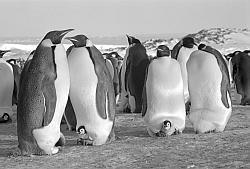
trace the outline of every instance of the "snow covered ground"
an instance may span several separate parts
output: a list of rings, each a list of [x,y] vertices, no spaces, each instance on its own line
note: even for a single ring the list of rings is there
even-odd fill
[[[234,51],[239,50],[243,50],[250,49],[250,30],[244,29],[231,29],[215,28],[211,28],[213,29],[202,30],[196,33],[192,34],[195,38],[198,43],[204,43],[213,47],[219,50],[223,54],[228,54]],[[37,39],[34,41],[29,41],[28,38],[25,42],[25,40],[4,40],[0,41],[0,50],[11,50],[12,52],[5,55],[5,59],[14,58],[21,58],[26,59],[30,52],[35,49],[39,40]],[[146,47],[148,55],[155,56],[156,54],[156,50],[157,46],[162,45],[167,45],[171,50],[175,44],[179,41],[179,38],[172,37],[168,39],[149,39],[141,43]],[[123,57],[124,57],[127,45],[107,45],[95,45],[102,53],[115,51]],[[66,49],[72,44],[64,44]]]

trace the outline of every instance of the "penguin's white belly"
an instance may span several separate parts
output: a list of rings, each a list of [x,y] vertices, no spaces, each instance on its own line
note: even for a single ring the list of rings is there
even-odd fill
[[[181,73],[179,65],[175,59],[167,58],[159,58],[151,63],[148,70],[148,74],[146,83],[147,99],[147,109],[145,117],[144,115],[144,120],[149,129],[156,134],[161,129],[163,121],[167,120],[171,121],[173,126],[180,131],[184,130],[185,124],[185,117],[186,117],[183,92],[183,82],[181,77]]]
[[[12,109],[12,99],[14,84],[14,78],[12,66],[8,63],[2,59],[0,59],[0,80],[1,78],[0,87],[0,116],[1,118],[4,113],[9,113],[7,114],[12,115],[13,114]]]
[[[59,139],[60,137],[60,125],[61,121],[66,105],[68,97],[70,84],[70,78],[69,74],[68,63],[65,50],[63,46],[61,45],[57,45],[54,52],[55,52],[55,57],[56,69],[57,77],[55,81],[56,97],[57,95],[55,110],[52,120],[48,126],[44,126],[43,128],[33,130],[33,134],[36,139],[39,146],[42,149],[48,154],[53,154],[54,149],[53,151],[54,146]]]
[[[191,55],[190,63],[188,65],[188,78],[189,76],[188,82],[190,94],[191,103],[191,107],[190,114],[189,118],[193,124],[195,130],[203,133],[212,130],[223,131],[231,114],[231,104],[229,94],[227,92],[227,96],[229,104],[229,108],[226,108],[222,102],[221,97],[221,86],[222,74],[217,62],[216,58],[211,54],[201,51],[197,51]],[[196,57],[200,57],[200,61],[193,61]],[[204,59],[204,61],[201,60]]]
[[[93,145],[100,145],[106,142],[112,128],[113,122],[108,119],[104,119],[100,117],[97,110],[96,97],[96,91],[98,80],[94,67],[93,63],[86,48],[73,48],[68,58],[69,62],[70,74],[71,79],[70,94],[71,101],[76,115],[77,123],[76,129],[81,126],[85,126],[87,133],[94,141]]]

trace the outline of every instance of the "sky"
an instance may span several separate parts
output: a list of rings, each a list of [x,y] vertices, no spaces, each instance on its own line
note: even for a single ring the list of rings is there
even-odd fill
[[[195,33],[202,29],[218,27],[231,28],[250,28],[250,0],[0,0],[0,37],[40,37],[52,30],[57,30],[70,28],[74,28],[76,33],[80,33],[93,37],[98,36],[102,37],[113,36],[118,36],[126,34],[160,34],[183,33]]]

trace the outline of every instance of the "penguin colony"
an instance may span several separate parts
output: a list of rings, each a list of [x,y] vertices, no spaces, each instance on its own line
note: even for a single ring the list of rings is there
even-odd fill
[[[83,145],[101,145],[109,143],[115,140],[114,124],[116,111],[138,113],[142,113],[142,117],[147,127],[148,134],[152,137],[164,137],[182,133],[185,128],[185,122],[186,118],[190,120],[196,133],[223,132],[232,112],[231,87],[235,82],[237,91],[242,96],[241,105],[250,104],[249,74],[246,69],[250,66],[249,51],[237,52],[228,55],[229,61],[218,51],[210,46],[203,44],[198,45],[193,37],[187,36],[180,40],[171,51],[166,45],[157,46],[156,57],[150,59],[143,44],[139,40],[127,34],[128,45],[124,58],[115,52],[102,54],[86,36],[82,34],[70,37],[64,37],[74,29],[68,29],[48,32],[28,58],[22,70],[12,60],[6,61],[2,59],[4,54],[12,51],[0,51],[0,76],[5,76],[5,81],[0,83],[0,122],[6,122],[10,120],[13,113],[11,108],[12,104],[17,104],[17,124],[18,146],[21,155],[52,155],[58,153],[65,142],[64,134],[59,130],[62,119],[66,121],[69,130],[77,132],[79,137],[75,143]],[[73,44],[66,50],[62,44],[64,39],[69,41]]]

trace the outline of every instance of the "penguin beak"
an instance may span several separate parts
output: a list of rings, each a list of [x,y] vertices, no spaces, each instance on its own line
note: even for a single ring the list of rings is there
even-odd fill
[[[132,39],[131,36],[130,36],[126,34],[128,41],[129,45],[133,44],[132,43]]]
[[[75,29],[69,29],[60,31],[59,30],[60,36],[61,39],[68,33],[74,30]]]
[[[76,39],[73,38],[75,37],[67,37],[64,39],[66,39],[72,42],[72,43],[77,42],[79,41]]]

